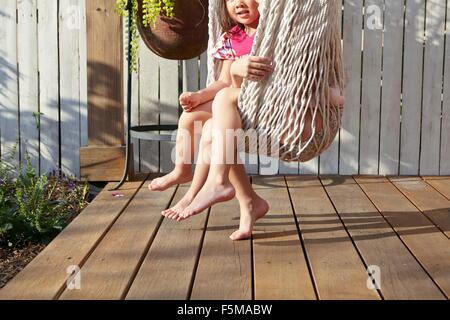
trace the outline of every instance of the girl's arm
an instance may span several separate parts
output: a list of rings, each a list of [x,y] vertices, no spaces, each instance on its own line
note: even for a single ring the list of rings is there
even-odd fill
[[[271,64],[271,59],[266,57],[250,56],[245,56],[233,62],[231,66],[230,71],[232,79],[233,86],[239,88],[242,83],[244,78],[254,81],[262,81],[270,75],[273,70],[273,66]]]
[[[233,89],[234,88],[241,88],[242,83],[244,78],[240,76],[233,74],[231,74],[232,82]]]
[[[231,80],[230,70],[232,62],[231,60],[223,60],[220,75],[217,81],[213,82],[212,84],[205,88],[197,92],[200,96],[201,104],[214,99],[217,93],[223,88],[228,87],[232,84],[232,78]]]
[[[198,106],[209,101],[213,100],[217,93],[222,89],[231,85],[231,79],[230,70],[232,61],[228,60],[223,60],[222,63],[220,75],[217,81],[214,82],[204,89],[194,92],[185,92],[180,96],[179,100],[182,107],[186,112],[190,112]]]

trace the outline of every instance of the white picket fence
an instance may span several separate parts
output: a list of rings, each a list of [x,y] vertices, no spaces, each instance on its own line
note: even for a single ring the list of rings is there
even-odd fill
[[[273,166],[279,165],[277,172],[293,174],[355,174],[450,175],[450,40],[446,34],[450,28],[450,3],[446,0],[343,0],[343,41],[347,83],[346,92],[347,103],[340,132],[332,146],[319,157],[306,163],[267,163],[266,159],[251,156],[252,164],[246,164],[250,173],[273,173]],[[19,140],[16,162],[23,158],[26,150],[36,168],[43,172],[58,168],[75,176],[79,175],[79,148],[87,144],[86,32],[84,0],[0,0],[0,118],[1,156],[5,159],[10,148]],[[133,124],[176,123],[179,116],[178,97],[183,90],[197,90],[206,84],[206,55],[187,61],[174,61],[162,59],[150,52],[142,42],[137,73],[133,75]],[[169,157],[173,144],[134,140],[135,170],[168,172],[173,166]],[[39,127],[32,114],[42,112]]]

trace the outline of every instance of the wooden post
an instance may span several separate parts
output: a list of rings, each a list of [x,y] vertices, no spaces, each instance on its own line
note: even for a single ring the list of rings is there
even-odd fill
[[[122,29],[122,19],[114,10],[116,0],[91,0],[86,2],[87,37],[88,91],[88,146],[81,148],[80,153],[81,177],[93,181],[115,181],[120,179],[125,163],[124,128],[123,50]]]

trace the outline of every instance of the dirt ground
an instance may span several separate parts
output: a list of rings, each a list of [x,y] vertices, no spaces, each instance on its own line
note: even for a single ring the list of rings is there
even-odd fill
[[[31,244],[23,248],[17,249],[10,249],[0,248],[0,288],[3,288],[7,283],[10,280],[18,273],[36,256],[44,249],[46,245],[42,244]]]

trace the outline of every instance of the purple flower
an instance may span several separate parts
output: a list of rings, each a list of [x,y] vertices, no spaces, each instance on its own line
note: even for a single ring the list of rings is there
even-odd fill
[[[71,191],[75,189],[76,187],[76,183],[73,181],[69,181],[68,184],[68,189]]]

